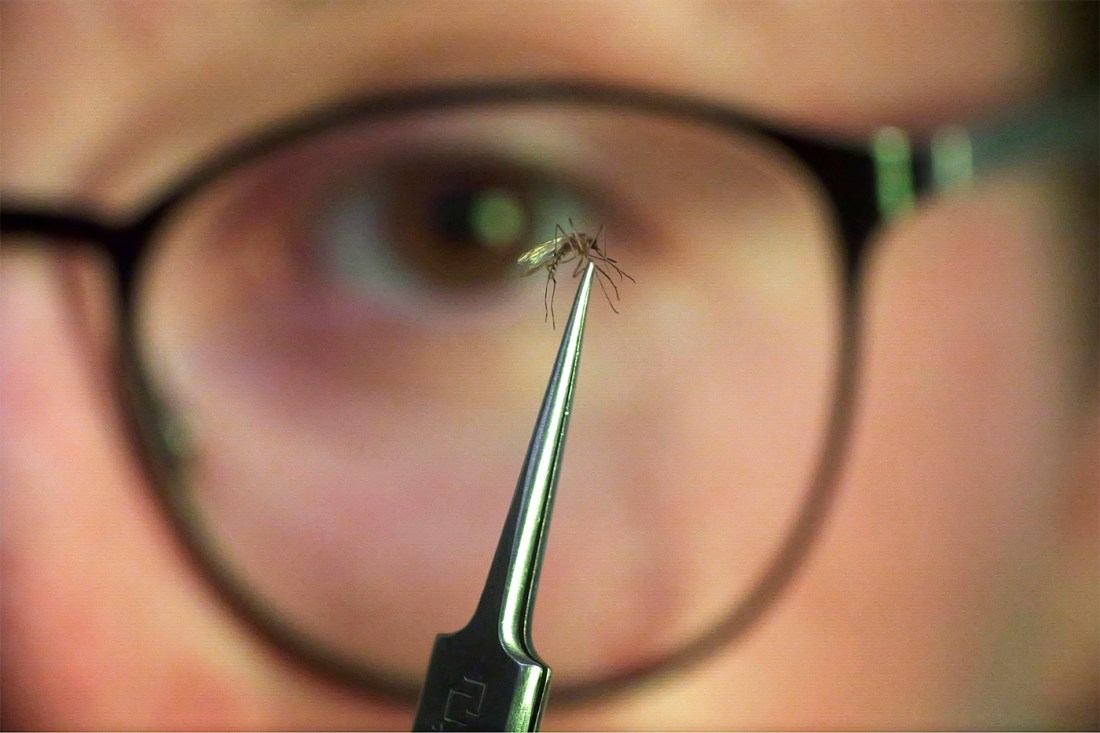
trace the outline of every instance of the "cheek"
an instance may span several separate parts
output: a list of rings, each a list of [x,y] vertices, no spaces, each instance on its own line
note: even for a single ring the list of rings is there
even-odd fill
[[[54,264],[46,255],[5,251],[0,277],[0,401],[4,429],[0,432],[2,520],[0,543],[2,665],[5,722],[29,728],[58,729],[269,728],[280,717],[306,729],[336,725],[399,727],[409,714],[352,700],[282,666],[231,620],[187,562],[135,466],[130,448],[113,419],[117,412],[106,373],[89,366],[89,353],[81,347]]]
[[[822,626],[810,643],[817,662],[806,667],[811,676],[830,668],[826,681],[812,683],[826,720],[884,720],[889,725],[929,725],[934,719],[961,726],[997,726],[1011,720],[1058,719],[1061,693],[1040,682],[1041,670],[1052,656],[1071,652],[1063,637],[1053,649],[1049,642],[1063,633],[1040,631],[1049,606],[1065,607],[1064,586],[1052,580],[1067,573],[1068,559],[1060,540],[1067,518],[1064,478],[1079,414],[1077,339],[1067,332],[1065,247],[1050,227],[1042,189],[1005,186],[965,202],[947,203],[909,222],[879,244],[869,270],[860,411],[849,477],[841,492],[829,536],[798,599],[798,613],[811,614]]]
[[[75,343],[52,261],[40,254],[5,253],[3,276],[3,360],[0,364],[0,399],[4,405],[3,460],[3,618],[6,713],[32,727],[125,726],[139,720],[151,727],[186,710],[194,695],[212,694],[228,719],[249,717],[241,697],[224,691],[241,687],[224,659],[203,661],[201,649],[224,635],[224,629],[201,618],[203,605],[186,597],[195,591],[152,504],[126,462],[123,444],[107,419],[114,407],[91,372],[77,366],[87,356]],[[159,636],[179,623],[195,631],[187,638]],[[180,717],[198,724],[215,723],[213,718]],[[106,660],[127,659],[125,666]]]

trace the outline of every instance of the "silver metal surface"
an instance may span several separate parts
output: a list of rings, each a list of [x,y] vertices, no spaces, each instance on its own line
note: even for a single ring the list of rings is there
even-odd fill
[[[582,275],[515,492],[479,604],[469,624],[457,632],[436,637],[413,728],[418,731],[537,731],[548,690],[551,670],[535,653],[531,638],[531,619],[560,464],[570,415],[590,292],[595,269],[590,262]]]

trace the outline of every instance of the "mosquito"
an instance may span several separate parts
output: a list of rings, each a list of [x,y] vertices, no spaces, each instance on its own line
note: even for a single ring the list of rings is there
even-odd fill
[[[544,291],[544,321],[548,316],[556,329],[553,307],[553,302],[556,291],[556,273],[558,266],[576,260],[576,265],[572,274],[575,278],[590,261],[597,271],[597,279],[604,294],[613,311],[618,313],[604,283],[610,285],[615,295],[619,300],[619,291],[613,279],[599,262],[616,272],[621,282],[624,278],[637,282],[622,270],[614,259],[609,258],[598,244],[603,231],[602,225],[594,237],[578,231],[570,218],[571,233],[567,233],[560,225],[555,225],[555,237],[532,248],[519,257],[518,263],[525,268],[521,275],[525,277],[545,268],[547,272],[547,281]]]

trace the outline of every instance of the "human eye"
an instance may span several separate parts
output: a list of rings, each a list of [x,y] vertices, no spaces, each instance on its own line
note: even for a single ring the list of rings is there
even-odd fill
[[[429,328],[441,322],[458,330],[501,315],[514,318],[516,260],[524,251],[553,234],[555,225],[571,218],[580,225],[614,227],[629,202],[589,149],[592,135],[561,116],[492,110],[428,114],[349,126],[323,134],[296,149],[265,159],[217,183],[174,216],[158,236],[160,262],[181,258],[170,266],[173,281],[202,283],[204,292],[241,301],[242,307],[256,308],[282,298],[283,318],[310,318],[315,326],[366,329],[401,323],[403,328]]]
[[[367,295],[391,292],[395,306],[442,305],[439,301],[448,298],[452,307],[459,307],[457,300],[511,285],[517,258],[556,222],[592,209],[596,196],[564,172],[504,151],[464,152],[459,149],[420,152],[374,169],[369,178],[350,181],[332,194],[313,227],[316,267],[339,286]]]

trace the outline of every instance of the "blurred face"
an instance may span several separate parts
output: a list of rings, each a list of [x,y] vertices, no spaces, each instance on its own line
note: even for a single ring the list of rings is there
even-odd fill
[[[473,611],[557,338],[544,324],[541,280],[516,309],[398,289],[348,277],[356,217],[375,199],[346,161],[375,160],[409,200],[451,168],[395,166],[389,153],[458,140],[469,149],[542,134],[545,157],[566,171],[598,171],[605,191],[630,186],[642,203],[609,225],[611,253],[638,284],[622,283],[618,317],[595,294],[579,394],[536,622],[535,644],[563,682],[582,682],[658,656],[715,619],[755,576],[789,522],[814,459],[827,413],[837,331],[822,304],[836,303],[835,265],[824,248],[752,262],[714,259],[731,221],[758,242],[814,241],[828,224],[807,201],[809,187],[748,144],[730,148],[661,124],[550,112],[535,117],[449,118],[333,140],[304,153],[213,191],[166,230],[142,301],[151,353],[184,355],[160,367],[165,389],[200,397],[192,413],[240,444],[244,463],[201,462],[194,481],[232,487],[260,475],[281,501],[265,503],[208,490],[204,510],[226,517],[227,551],[263,576],[261,591],[292,598],[303,577],[314,583],[289,612],[295,622],[380,669],[415,678],[434,633],[459,628]],[[548,706],[544,728],[1042,728],[1095,726],[1098,658],[1096,312],[1095,192],[1053,164],[1023,162],[960,196],[929,202],[875,236],[863,276],[861,378],[849,447],[827,523],[805,566],[752,632],[689,667],[604,699]],[[945,123],[1005,115],[1057,85],[1073,52],[1066,29],[1047,5],[948,3],[424,3],[2,3],[3,192],[124,219],[205,156],[274,121],[368,93],[450,81],[566,77],[702,97],[828,137],[862,140],[883,124],[925,133]],[[0,294],[2,665],[5,725],[15,728],[407,728],[412,707],[331,683],[264,641],[209,588],[168,528],[125,435],[114,381],[114,308],[102,263],[43,249],[11,248],[3,253]],[[271,245],[308,205],[331,247],[319,266]],[[565,134],[647,155],[570,159]],[[396,488],[363,500],[351,487],[366,444],[371,484]],[[421,461],[392,460],[386,441],[423,441]],[[514,169],[478,170],[490,192],[514,185]],[[434,272],[440,283],[481,271],[466,259]],[[465,330],[475,308],[493,310],[491,332]],[[573,281],[559,272],[558,321],[566,314]],[[665,187],[656,172],[708,183],[695,189]],[[328,601],[351,587],[363,601],[347,608]],[[317,271],[341,296],[317,299]],[[676,343],[646,339],[658,327],[676,335]],[[537,195],[558,202],[566,194],[544,185]],[[783,288],[769,281],[782,259]],[[470,508],[482,491],[486,514]]]

